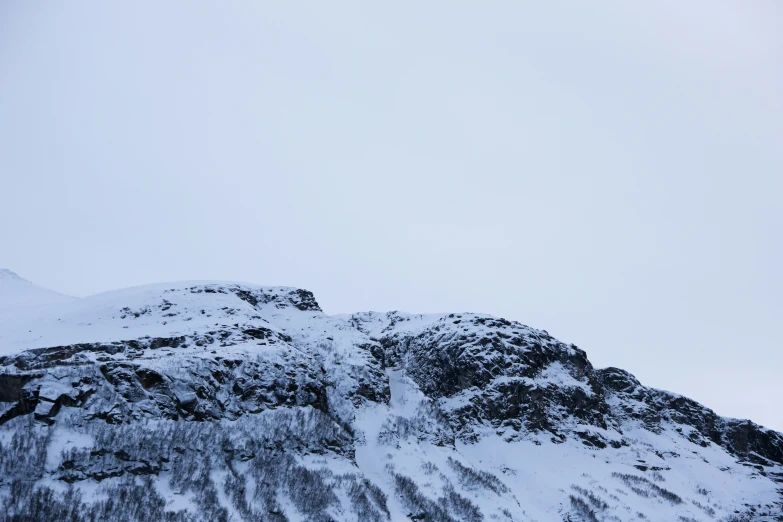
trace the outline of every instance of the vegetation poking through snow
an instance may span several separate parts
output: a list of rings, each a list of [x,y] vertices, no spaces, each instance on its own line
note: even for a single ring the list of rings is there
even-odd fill
[[[646,478],[631,474],[626,474],[613,471],[612,476],[621,479],[623,483],[640,496],[648,497],[652,494],[662,498],[673,504],[682,504],[683,500],[680,496],[653,483]]]
[[[499,479],[494,475],[485,471],[472,468],[464,465],[455,459],[449,456],[448,462],[451,467],[457,474],[462,485],[467,489],[473,489],[482,488],[490,490],[499,495],[510,492],[508,487]]]

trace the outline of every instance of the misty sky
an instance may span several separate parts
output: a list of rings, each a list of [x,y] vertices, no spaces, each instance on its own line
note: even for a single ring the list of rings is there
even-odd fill
[[[377,310],[486,312],[527,323],[586,349],[594,365],[625,367],[645,384],[685,394],[728,416],[746,417],[783,431],[783,102],[783,4],[777,0],[623,2],[378,2],[136,1],[0,2],[0,264],[41,285],[78,296],[131,285],[182,279],[224,279],[310,288],[327,312]]]

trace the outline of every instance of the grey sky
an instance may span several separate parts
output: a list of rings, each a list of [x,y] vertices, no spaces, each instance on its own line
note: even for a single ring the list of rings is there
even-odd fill
[[[11,0],[0,3],[0,264],[37,283],[75,296],[149,282],[185,279],[225,279],[309,287],[328,312],[379,310],[488,312],[532,325],[585,349],[595,365],[625,367],[645,383],[694,397],[724,415],[746,417],[783,431],[783,298],[783,5],[779,1],[539,2],[323,2],[101,1],[35,2]]]

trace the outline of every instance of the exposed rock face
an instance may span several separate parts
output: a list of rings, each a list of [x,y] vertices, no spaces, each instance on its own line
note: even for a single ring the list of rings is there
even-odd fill
[[[253,306],[273,304],[277,309],[283,309],[289,306],[292,306],[301,311],[313,311],[320,312],[321,309],[311,291],[300,289],[287,289],[281,293],[277,288],[270,291],[264,288],[256,289],[252,289],[238,285],[225,285],[225,286],[213,285],[209,286],[195,286],[190,288],[191,293],[231,293]]]
[[[89,298],[19,328],[22,337],[2,336],[14,349],[0,349],[0,501],[5,503],[5,520],[142,520],[230,520],[636,520],[639,512],[651,520],[756,520],[782,520],[779,488],[783,490],[783,435],[747,421],[723,418],[686,397],[645,387],[632,375],[618,368],[594,369],[582,350],[522,324],[478,314],[419,315],[366,313],[332,317],[324,314],[310,291],[236,284],[194,283],[143,288]],[[139,486],[149,493],[136,499],[141,511],[96,500],[124,491],[133,496]],[[72,485],[68,498],[42,486],[49,479]],[[79,496],[98,483],[105,497]],[[700,479],[695,483],[692,470],[700,466]]]
[[[783,464],[783,435],[764,428],[752,422],[719,417],[711,410],[687,398],[660,390],[643,387],[634,376],[618,368],[608,368],[597,371],[598,376],[605,388],[610,401],[614,405],[612,414],[621,419],[635,419],[641,421],[648,430],[661,432],[666,421],[694,428],[687,437],[690,441],[706,447],[710,443],[718,444],[741,459],[756,463],[772,463]]]
[[[42,375],[33,373],[25,374],[2,373],[0,376],[0,402],[15,402],[20,400],[24,397],[26,384],[35,378]]]
[[[105,344],[84,344],[29,351],[15,357],[4,357],[5,372],[0,375],[5,402],[17,403],[0,420],[0,424],[33,409],[38,419],[47,422],[55,417],[62,406],[85,408],[88,418],[97,418],[116,424],[147,418],[198,420],[235,419],[242,415],[285,406],[311,406],[328,414],[324,369],[313,358],[289,347],[269,350],[249,357],[224,357],[214,353],[184,358],[170,352],[166,356],[177,356],[172,363],[144,353],[165,347],[178,348],[181,352],[197,346],[200,337],[151,339]],[[223,338],[223,346],[264,337],[263,330],[254,330],[250,336],[245,332],[211,332],[216,338]]]
[[[547,334],[507,320],[469,314],[450,314],[434,322],[432,326],[411,334],[400,332],[382,338],[381,343],[387,347],[387,359],[404,365],[408,373],[425,394],[434,399],[444,399],[443,404],[449,411],[456,431],[469,438],[475,437],[474,428],[484,422],[496,429],[508,429],[512,432],[549,431],[558,439],[565,437],[561,431],[567,421],[591,424],[606,429],[608,409],[603,399],[603,391],[584,352],[573,346],[567,346]]]

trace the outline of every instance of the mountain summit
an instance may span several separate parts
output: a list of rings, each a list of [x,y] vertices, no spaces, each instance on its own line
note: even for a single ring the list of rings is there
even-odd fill
[[[0,269],[0,280],[5,279],[21,279],[16,273],[8,269]]]
[[[0,269],[0,354],[8,347],[6,333],[13,330],[22,322],[29,322],[44,314],[53,306],[69,303],[76,299],[45,288],[38,286],[7,269]],[[21,337],[25,336],[20,332]]]
[[[294,288],[202,281],[143,286],[76,299],[35,287],[9,271],[0,271],[0,310],[14,315],[0,326],[0,521],[325,521],[702,521],[783,521],[783,435],[745,420],[724,418],[686,397],[644,386],[632,375],[618,368],[594,369],[583,350],[523,324],[478,313],[420,314],[367,312],[333,316],[323,313],[311,291]]]

